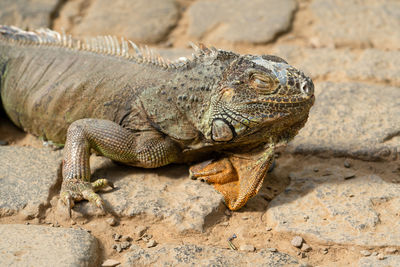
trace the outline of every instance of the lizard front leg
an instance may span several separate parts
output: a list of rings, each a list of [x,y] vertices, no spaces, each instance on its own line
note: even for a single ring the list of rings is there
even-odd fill
[[[214,161],[203,162],[193,166],[190,169],[190,176],[193,178],[199,178],[209,183],[213,184],[216,190],[223,194],[225,202],[229,209],[233,210],[237,210],[246,204],[249,199],[258,193],[263,181],[267,174],[269,167],[273,161],[274,154],[274,150],[273,146],[268,146],[267,148],[257,152],[242,154],[236,154]]]
[[[176,160],[179,155],[180,148],[170,139],[155,131],[134,133],[113,122],[99,119],[83,119],[73,122],[68,129],[64,153],[63,167],[62,172],[63,176],[63,180],[61,192],[61,200],[67,205],[70,217],[74,201],[79,201],[83,199],[89,200],[104,211],[104,205],[100,196],[94,192],[108,185],[112,186],[114,185],[103,178],[90,183],[90,166],[89,162],[90,152],[92,148],[100,154],[113,160],[135,166],[150,168],[162,166],[170,163]]]

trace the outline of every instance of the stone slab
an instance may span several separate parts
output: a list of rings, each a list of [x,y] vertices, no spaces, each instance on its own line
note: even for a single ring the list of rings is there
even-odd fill
[[[342,83],[322,82],[315,85],[316,101],[310,112],[309,120],[305,126],[288,146],[288,151],[296,153],[317,154],[325,156],[343,156],[371,160],[394,160],[400,157],[400,107],[399,102],[393,100],[400,99],[400,89],[396,87],[359,83]]]
[[[316,19],[314,26],[315,35],[319,37],[319,42],[329,46],[332,42],[337,46],[373,47],[391,49],[398,49],[400,46],[400,11],[400,2],[396,0],[377,1],[375,0],[365,0],[361,1],[355,0],[314,0],[311,5],[311,10]]]
[[[30,27],[28,28],[35,29],[43,27],[47,28],[51,26],[51,16],[52,12],[56,10],[59,0],[37,0],[33,1],[19,0],[2,0],[0,3],[0,25],[14,25],[23,28]]]
[[[177,23],[179,16],[179,12],[178,7],[174,0],[138,0],[134,1],[116,0],[112,1],[104,0],[96,0],[86,8],[85,14],[81,14],[81,9],[82,5],[76,5],[73,0],[65,6],[63,10],[66,17],[61,16],[57,24],[57,28],[63,27],[71,30],[72,34],[80,36],[115,35],[130,39],[140,43],[155,43],[161,41]],[[68,25],[69,21],[79,16],[79,21],[76,18],[73,25]]]
[[[291,232],[307,238],[319,239],[323,242],[330,242],[349,245],[372,246],[400,246],[400,185],[386,182],[376,175],[366,175],[349,179],[344,179],[351,176],[351,170],[337,166],[326,168],[315,166],[308,166],[301,171],[290,173],[292,181],[285,191],[271,201],[267,211],[267,220],[269,225],[279,232]],[[317,167],[318,171],[313,171]],[[309,217],[305,221],[304,217]]]
[[[358,266],[361,267],[399,267],[400,265],[400,256],[398,255],[388,255],[382,260],[378,259],[378,257],[373,257],[373,256],[362,258],[359,261]]]
[[[200,39],[207,35],[210,41],[226,40],[233,42],[265,43],[271,41],[280,33],[288,30],[290,26],[294,11],[296,10],[296,1],[290,0],[277,1],[271,0],[254,0],[250,1],[244,0],[237,0],[215,1],[204,0],[197,1],[191,5],[187,13],[189,18],[188,34],[193,37]]]
[[[11,215],[23,210],[26,215],[33,217],[37,216],[41,207],[49,202],[49,195],[51,188],[55,186],[61,177],[61,169],[62,153],[59,151],[52,151],[46,147],[42,149],[25,147],[14,147],[0,146],[0,216]]]
[[[1,266],[13,266],[17,267],[21,266],[39,266],[43,267],[48,266],[99,266],[99,247],[96,239],[85,231],[72,229],[47,227],[45,226],[23,225],[10,224],[8,225],[0,225],[0,260]]]
[[[128,251],[124,257],[124,262],[121,266],[272,266],[276,267],[283,266],[307,266],[288,254],[277,252],[272,252],[265,250],[261,250],[255,253],[233,251],[233,250],[206,246],[188,245],[158,245],[157,247],[149,249],[143,249],[136,245],[132,245],[130,251]]]
[[[116,189],[107,193],[101,194],[106,203],[107,207],[116,215],[122,217],[130,217],[141,214],[145,214],[157,217],[175,225],[178,231],[193,230],[202,231],[207,216],[211,216],[223,209],[223,197],[210,185],[189,179],[188,172],[188,167],[183,165],[170,165],[162,168],[154,169],[146,169],[121,166],[117,166],[107,159],[100,157],[92,156],[92,168],[95,172],[93,177],[106,178],[114,182]],[[75,209],[84,214],[95,214],[99,211],[88,203],[84,202],[78,205]]]
[[[367,49],[360,51],[353,51],[349,49],[311,48],[306,48],[293,45],[280,45],[274,48],[274,53],[286,59],[289,63],[305,72],[314,79],[321,79],[333,81],[342,81],[346,80],[370,82],[396,86],[400,87],[400,76],[397,74],[400,73],[400,51],[384,51],[376,49]]]

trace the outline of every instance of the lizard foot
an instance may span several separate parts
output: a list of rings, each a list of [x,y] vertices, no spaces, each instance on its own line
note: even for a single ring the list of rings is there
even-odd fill
[[[192,166],[189,170],[190,178],[195,180],[200,179],[200,180],[208,183],[213,184],[214,188],[218,191],[224,196],[225,202],[229,209],[233,210],[237,209],[234,205],[238,196],[238,184],[239,178],[236,170],[228,158],[223,158],[219,160],[213,160],[202,162]]]
[[[70,179],[63,182],[60,197],[62,201],[66,206],[68,210],[68,214],[71,219],[71,210],[74,206],[76,201],[80,201],[84,199],[87,200],[97,206],[102,212],[102,215],[106,213],[103,200],[96,192],[97,191],[108,186],[114,188],[114,184],[105,179],[99,179],[91,183],[82,180],[74,179]]]
[[[192,166],[189,171],[191,179],[200,179],[214,185],[214,188],[224,196],[225,202],[229,209],[233,210],[237,210],[244,206],[249,199],[257,194],[261,187],[262,183],[273,160],[273,146],[261,148],[259,150],[248,153],[233,155],[217,160],[203,162]]]

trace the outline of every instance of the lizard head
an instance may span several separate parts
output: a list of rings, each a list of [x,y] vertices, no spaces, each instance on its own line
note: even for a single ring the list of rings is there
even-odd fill
[[[290,140],[304,124],[307,120],[309,111],[314,102],[314,86],[311,79],[279,57],[266,55],[260,56],[244,55],[236,58],[225,71],[223,79],[219,85],[217,94],[211,98],[209,125],[209,132],[214,142],[242,142],[248,140],[260,142],[268,142],[273,138],[274,142]]]

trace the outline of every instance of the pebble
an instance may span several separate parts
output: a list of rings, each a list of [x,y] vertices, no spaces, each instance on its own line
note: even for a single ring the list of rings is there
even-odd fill
[[[149,227],[143,226],[138,226],[136,229],[135,234],[139,237],[140,237],[145,233],[148,228]]]
[[[304,241],[302,237],[298,236],[295,236],[291,241],[292,246],[299,248],[301,247]]]
[[[132,239],[128,236],[124,235],[121,237],[121,241],[131,241]]]
[[[328,248],[324,248],[322,251],[323,254],[327,254],[328,252]]]
[[[116,233],[115,232],[112,236],[115,241],[119,241],[121,237],[121,235]]]
[[[242,220],[248,220],[250,218],[246,216],[244,216],[243,215]]]
[[[272,228],[271,227],[267,227],[266,230],[267,231],[272,231]]]
[[[117,222],[114,217],[112,217],[107,219],[106,220],[106,224],[107,222],[110,226],[114,226],[118,223]]]
[[[351,166],[350,160],[349,162],[347,159],[346,159],[343,164],[344,164],[345,169],[346,168],[350,168]]]
[[[279,251],[275,248],[268,248],[267,250],[271,252],[276,252]]]
[[[219,224],[222,226],[228,226],[229,224],[229,222],[223,222]]]
[[[116,244],[115,247],[115,249],[119,254],[122,250],[122,248],[120,244]]]
[[[226,216],[231,216],[232,214],[230,210],[225,210],[225,212],[224,212]]]
[[[309,244],[303,243],[301,247],[301,250],[304,252],[308,252],[312,250],[311,246],[307,245]]]
[[[371,252],[367,250],[362,250],[361,249],[360,254],[366,257],[371,255]]]
[[[125,249],[129,247],[131,244],[129,242],[125,241],[126,242],[122,242],[120,246],[121,246],[121,249]]]
[[[398,250],[395,248],[385,248],[384,252],[387,254],[393,254],[397,252]]]
[[[346,174],[344,177],[345,180],[351,179],[355,177],[355,174],[351,173],[350,174]]]
[[[303,217],[306,222],[309,218],[309,216],[308,215],[304,215]]]
[[[255,251],[255,247],[253,245],[245,244],[243,246],[242,244],[239,248],[240,251],[246,251],[251,252]]]
[[[378,259],[380,260],[384,260],[386,257],[382,254],[378,254]]]
[[[148,249],[149,248],[154,247],[157,245],[157,242],[154,240],[152,239],[148,241],[146,245]]]
[[[107,259],[107,260],[103,262],[101,266],[104,267],[113,267],[119,265],[120,263],[119,261],[111,259]]]
[[[375,256],[379,255],[378,254],[378,252],[374,252],[370,255]]]

